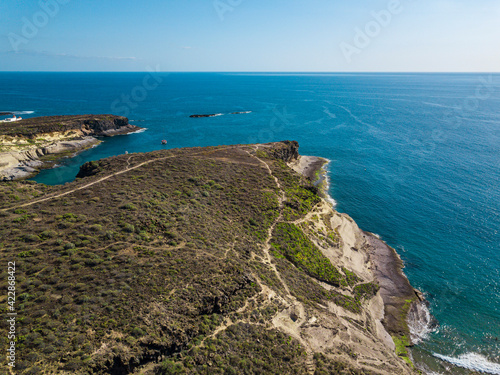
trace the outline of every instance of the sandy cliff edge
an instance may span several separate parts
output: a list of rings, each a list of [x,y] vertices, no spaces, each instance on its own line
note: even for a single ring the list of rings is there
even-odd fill
[[[327,212],[331,211],[333,216],[331,220],[332,226],[337,229],[343,241],[342,251],[337,251],[330,258],[334,265],[340,259],[343,264],[365,278],[372,279],[381,287],[375,298],[371,301],[370,310],[375,318],[378,338],[389,348],[396,349],[395,341],[400,343],[398,350],[405,350],[401,347],[411,344],[410,333],[406,319],[409,311],[424,299],[422,294],[413,288],[402,270],[404,265],[397,252],[377,236],[369,232],[361,230],[349,215],[335,211],[330,203],[335,201],[327,195],[327,184],[319,184],[323,191],[322,211]],[[287,164],[298,173],[303,175],[315,182],[321,181],[325,173],[323,168],[329,161],[321,157],[300,155],[297,159]],[[403,357],[406,353],[400,353]]]

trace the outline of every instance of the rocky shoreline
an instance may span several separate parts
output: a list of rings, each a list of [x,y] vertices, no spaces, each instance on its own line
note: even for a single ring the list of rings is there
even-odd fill
[[[69,153],[72,154],[97,146],[101,141],[91,136],[75,140],[55,142],[42,148],[31,149],[27,151],[13,152],[9,152],[0,154],[0,181],[8,181],[24,179],[32,177],[47,165],[43,159],[49,156],[58,156],[61,158]]]
[[[362,237],[358,246],[367,252],[371,270],[377,283],[380,287],[380,294],[383,310],[380,315],[380,322],[387,333],[385,340],[386,344],[394,348],[401,357],[409,358],[410,354],[405,349],[416,343],[415,336],[408,326],[408,319],[415,319],[421,320],[420,324],[428,326],[435,324],[432,317],[422,313],[422,306],[427,303],[421,292],[413,288],[403,271],[404,265],[400,257],[395,250],[373,233],[363,231],[358,228],[359,232],[347,234],[358,238],[361,233]],[[334,202],[326,190],[328,185],[322,183],[326,177],[324,173],[324,166],[329,160],[320,157],[299,155],[297,159],[288,164],[292,169],[310,179],[313,183],[317,181],[326,201]],[[345,217],[349,221],[355,222],[348,215],[336,213],[341,217]],[[356,268],[359,273],[361,268],[359,264]],[[384,333],[379,337],[384,340]]]
[[[367,244],[367,248],[370,258],[373,263],[373,271],[380,287],[380,293],[384,303],[385,316],[384,319],[384,325],[388,331],[402,338],[402,345],[407,346],[415,344],[407,322],[411,311],[413,316],[419,309],[420,304],[425,301],[423,294],[419,291],[413,288],[403,271],[404,265],[402,260],[395,250],[382,240],[376,235],[368,232],[364,232]]]
[[[318,175],[321,171],[323,166],[328,163],[328,160],[324,158],[312,156],[299,155],[297,159],[293,162],[289,164],[290,167],[300,174],[304,175],[312,181],[317,180]]]
[[[0,125],[0,181],[9,181],[29,178],[35,175],[46,166],[43,160],[52,157],[62,157],[97,146],[101,141],[96,137],[109,137],[117,135],[123,135],[138,131],[140,127],[129,124],[127,118],[109,115],[87,115],[83,116],[63,116],[41,117],[24,120],[17,122],[13,125]]]
[[[215,117],[220,116],[223,114],[195,114],[188,116],[191,118],[200,118]]]

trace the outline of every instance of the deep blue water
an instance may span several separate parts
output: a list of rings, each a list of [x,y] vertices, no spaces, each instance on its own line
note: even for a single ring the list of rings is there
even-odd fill
[[[98,147],[84,152],[55,169],[42,172],[35,180],[48,184],[63,183],[72,180],[83,162],[123,153],[149,151],[162,148],[160,141],[167,138],[168,148],[276,141],[290,139],[299,141],[301,153],[329,158],[330,193],[337,203],[337,209],[352,216],[363,229],[376,233],[398,250],[406,265],[405,272],[414,286],[425,292],[440,326],[419,348],[423,352],[443,355],[470,366],[474,358],[492,374],[500,374],[500,169],[500,75],[478,74],[262,74],[164,73],[149,75],[145,73],[0,73],[0,110],[35,111],[23,117],[66,114],[109,113],[128,116],[132,123],[147,128],[146,132],[107,139]],[[192,119],[189,114],[224,113],[220,117]],[[248,114],[230,115],[235,111],[253,111]]]

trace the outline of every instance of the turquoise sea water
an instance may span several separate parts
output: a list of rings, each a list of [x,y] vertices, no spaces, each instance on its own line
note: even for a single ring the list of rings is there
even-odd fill
[[[361,228],[378,234],[398,251],[406,265],[405,272],[414,286],[424,292],[430,303],[430,309],[440,326],[417,345],[415,353],[418,360],[430,362],[429,358],[441,358],[443,363],[432,365],[435,373],[445,373],[445,367],[454,365],[500,375],[500,75],[478,74],[309,74],[123,73],[0,73],[0,111],[19,111],[24,117],[68,114],[109,113],[128,116],[133,124],[147,128],[145,132],[106,139],[103,144],[66,161],[58,168],[42,172],[35,180],[49,184],[63,183],[72,180],[83,162],[127,152],[144,152],[163,148],[161,140],[168,139],[167,148],[278,141],[288,139],[299,141],[301,154],[322,156],[329,159],[330,193],[337,203],[337,209],[352,216]],[[189,114],[222,113],[219,117],[193,119]],[[252,111],[246,114],[229,114],[236,111]],[[461,371],[452,366],[450,374]]]

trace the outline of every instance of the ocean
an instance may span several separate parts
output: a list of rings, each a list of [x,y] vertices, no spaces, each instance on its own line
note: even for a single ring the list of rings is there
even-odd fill
[[[424,292],[438,324],[433,330],[420,332],[422,340],[413,349],[414,360],[430,374],[466,374],[466,369],[500,375],[500,74],[460,74],[208,73],[0,73],[0,111],[15,111],[24,117],[79,114],[113,114],[127,116],[133,124],[147,129],[142,132],[105,139],[101,145],[64,160],[57,168],[43,171],[34,180],[47,184],[60,184],[73,180],[81,163],[127,152],[145,152],[165,148],[254,143],[288,140],[298,140],[301,154],[328,158],[329,193],[335,201],[337,210],[348,213],[363,229],[377,234],[397,250],[405,264],[405,272],[413,286]],[[221,116],[206,118],[189,118],[193,114],[213,114]],[[163,138],[169,142],[165,147],[160,144]]]

